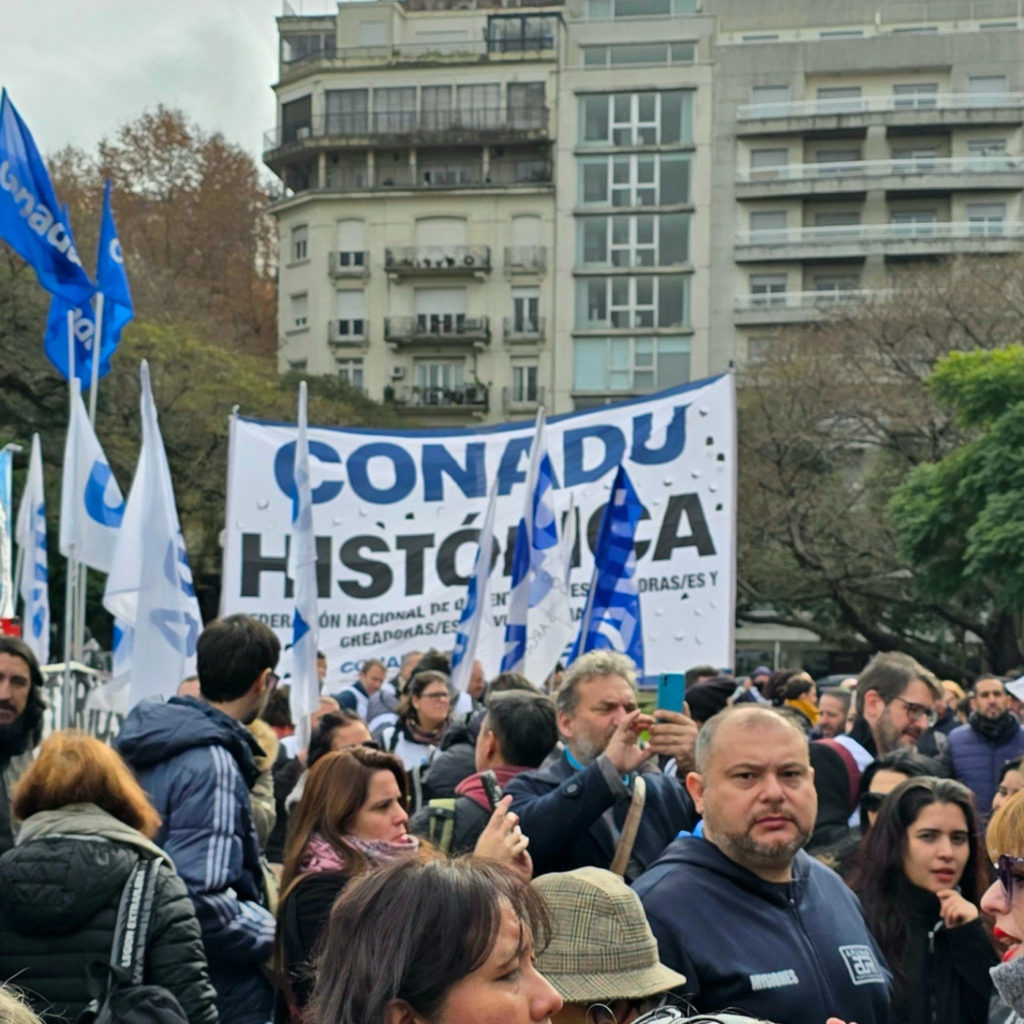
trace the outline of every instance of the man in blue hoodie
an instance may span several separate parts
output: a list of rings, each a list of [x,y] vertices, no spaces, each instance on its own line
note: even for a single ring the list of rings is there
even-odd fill
[[[134,770],[164,822],[155,841],[170,855],[191,896],[200,923],[221,1021],[233,1024],[265,1024],[273,1014],[274,992],[260,967],[271,955],[276,925],[267,907],[258,841],[248,792],[259,773],[254,757],[263,753],[245,726],[258,716],[278,678],[273,673],[281,649],[277,637],[267,626],[247,616],[237,615],[212,621],[198,638],[197,657],[200,697],[173,697],[165,704],[145,700],[131,710],[115,744]]]
[[[635,884],[658,944],[661,962],[686,976],[685,997],[702,1013],[735,1007],[760,1019],[824,1024],[831,1015],[863,1024],[885,1024],[889,1018],[889,975],[854,896],[837,875],[802,851],[814,827],[817,803],[805,734],[789,718],[774,709],[748,704],[728,708],[707,721],[698,735],[694,770],[685,782],[703,819],[703,837],[680,836]]]

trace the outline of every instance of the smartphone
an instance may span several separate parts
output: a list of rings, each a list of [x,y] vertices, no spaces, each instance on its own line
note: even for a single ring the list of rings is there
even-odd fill
[[[667,710],[678,712],[682,712],[685,698],[685,675],[681,673],[663,673],[659,676],[656,709]]]
[[[502,789],[493,770],[489,770],[481,773],[481,781],[489,802],[492,812],[503,797]]]

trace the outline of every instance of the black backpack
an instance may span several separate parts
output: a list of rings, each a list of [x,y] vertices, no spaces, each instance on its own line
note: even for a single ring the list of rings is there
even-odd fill
[[[77,1019],[76,1024],[189,1024],[188,1018],[174,994],[162,986],[143,984],[146,945],[151,921],[159,860],[143,858],[136,863],[122,891],[114,933],[109,964],[98,961],[89,965],[87,972],[92,1000]]]

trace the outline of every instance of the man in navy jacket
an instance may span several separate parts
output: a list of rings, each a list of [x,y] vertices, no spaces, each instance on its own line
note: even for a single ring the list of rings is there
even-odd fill
[[[823,1024],[831,1016],[864,1024],[885,1024],[889,1018],[889,973],[866,925],[857,899],[837,875],[801,851],[814,827],[817,802],[806,739],[801,728],[775,709],[747,704],[726,709],[704,724],[697,741],[696,768],[685,781],[703,818],[703,837],[679,837],[635,885],[658,943],[660,962],[686,976],[685,996],[701,1014],[736,1007],[759,1019]]]
[[[536,875],[586,866],[609,868],[629,809],[636,774],[654,754],[665,754],[685,765],[691,764],[696,725],[688,716],[678,712],[659,711],[657,720],[638,711],[633,662],[626,656],[607,650],[594,650],[580,657],[566,671],[556,697],[557,724],[566,748],[554,754],[539,770],[519,773],[506,787],[523,832],[530,838],[530,851]],[[693,829],[697,819],[691,799],[679,781],[656,772],[645,772],[646,793],[642,815],[626,874],[632,880],[650,865],[681,829]],[[639,732],[649,728],[651,745],[642,749],[638,744]]]
[[[237,615],[211,622],[199,637],[196,655],[201,697],[173,697],[165,704],[143,700],[130,712],[115,744],[134,770],[164,822],[156,841],[171,857],[192,898],[200,925],[221,1021],[236,1024],[265,1024],[273,1014],[274,991],[260,968],[272,953],[276,923],[266,903],[259,848],[248,791],[259,773],[253,756],[264,753],[244,725],[256,719],[277,679],[273,673],[280,651],[279,641],[269,627],[247,616]]]

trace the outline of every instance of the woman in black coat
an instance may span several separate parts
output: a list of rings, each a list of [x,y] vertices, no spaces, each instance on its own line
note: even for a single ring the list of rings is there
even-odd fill
[[[75,1020],[90,1000],[87,972],[91,964],[109,965],[113,934],[123,887],[141,857],[160,861],[146,953],[143,983],[166,987],[178,1000],[192,1024],[216,1024],[218,1017],[200,930],[190,898],[170,859],[152,841],[161,820],[117,752],[94,738],[70,732],[52,734],[15,789],[13,812],[22,822],[16,847],[0,857],[0,979],[11,979],[45,1022]]]
[[[894,981],[892,1023],[900,1024],[985,1024],[993,986],[988,970],[998,962],[977,908],[987,883],[971,792],[959,782],[929,777],[907,779],[887,796],[865,843],[850,883],[859,895],[868,924],[891,969]]]

